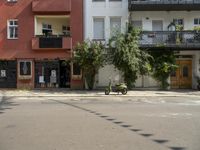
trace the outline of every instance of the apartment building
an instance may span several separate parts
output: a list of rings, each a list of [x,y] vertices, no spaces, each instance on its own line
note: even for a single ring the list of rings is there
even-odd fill
[[[74,88],[82,88],[83,85],[81,72],[79,67],[75,64],[67,63],[64,61],[72,58],[72,48],[79,42],[83,41],[83,0],[0,0],[0,88]]]
[[[128,22],[128,0],[85,0],[84,3],[84,38],[85,40],[89,39],[91,40],[100,41],[104,43],[107,43],[109,38],[111,37],[114,32],[123,32],[126,30],[126,26]],[[100,69],[99,72],[96,77],[96,87],[102,87],[107,86],[109,82],[109,78],[120,80],[120,72],[111,65],[106,65],[106,66]]]
[[[130,20],[134,26],[141,28],[143,32],[142,33],[140,41],[140,46],[142,49],[161,50],[168,50],[177,51],[177,64],[180,67],[174,72],[173,72],[170,78],[170,82],[171,88],[194,88],[195,90],[197,84],[196,80],[196,76],[200,76],[200,37],[199,30],[194,30],[200,28],[200,0],[129,0],[129,4]],[[145,87],[153,86],[157,83],[147,77],[146,76]],[[179,27],[179,29],[176,28]]]
[[[131,22],[136,27],[142,29],[142,32],[140,40],[140,49],[157,50],[171,50],[177,52],[177,63],[180,67],[171,76],[169,80],[171,88],[196,88],[196,76],[200,75],[200,38],[199,31],[195,31],[200,25],[200,0],[87,0],[84,4],[84,12],[85,16],[84,21],[85,26],[84,31],[84,38],[107,42],[110,37],[112,36],[114,28],[118,28],[123,33],[126,29],[127,22]],[[96,79],[96,88],[106,86],[108,83],[110,78],[117,82],[123,80],[120,72],[111,65],[106,65],[105,67],[100,69]],[[158,83],[150,76],[141,77],[139,76],[136,82],[136,87],[158,87]],[[180,27],[179,31],[175,28]]]

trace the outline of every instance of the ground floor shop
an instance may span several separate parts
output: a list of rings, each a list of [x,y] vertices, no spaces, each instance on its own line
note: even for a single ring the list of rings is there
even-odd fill
[[[24,89],[43,88],[63,88],[78,89],[82,89],[83,85],[82,76],[80,68],[73,64],[69,63],[68,63],[64,60],[54,59],[50,60],[46,59],[39,60],[31,59],[18,59],[14,60],[1,60],[0,63],[0,88],[20,88]]]

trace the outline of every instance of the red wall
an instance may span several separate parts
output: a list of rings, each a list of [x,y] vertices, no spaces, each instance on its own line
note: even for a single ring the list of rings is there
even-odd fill
[[[53,59],[57,58],[64,59],[72,57],[70,51],[64,50],[32,50],[31,45],[32,38],[34,37],[34,15],[38,15],[32,11],[32,0],[19,0],[15,3],[10,3],[5,0],[0,0],[0,60],[21,59],[45,59],[45,58],[49,59]],[[48,15],[59,14],[66,15],[70,15],[70,23],[72,39],[72,45],[75,46],[79,42],[83,41],[83,0],[71,0],[71,12],[59,12],[59,7],[57,13],[54,8],[53,13],[45,12],[36,12],[39,14]],[[11,40],[7,39],[7,19],[18,19],[18,40]],[[34,80],[32,80],[26,84],[30,84],[33,88]],[[25,81],[18,80],[18,87],[21,87],[20,84]],[[53,0],[57,3],[64,1],[62,0]],[[39,0],[42,1],[44,0]]]

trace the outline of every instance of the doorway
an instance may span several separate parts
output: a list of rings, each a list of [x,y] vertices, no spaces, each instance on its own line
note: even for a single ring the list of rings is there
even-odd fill
[[[60,86],[58,87],[63,88],[70,88],[71,77],[71,73],[70,64],[63,60],[61,60],[60,63]]]
[[[171,88],[178,89],[191,89],[192,87],[192,60],[177,60],[176,63],[179,67],[175,70],[177,71],[172,72],[171,77]]]

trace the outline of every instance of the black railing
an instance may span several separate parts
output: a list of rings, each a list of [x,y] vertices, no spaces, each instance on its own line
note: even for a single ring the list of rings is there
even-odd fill
[[[141,48],[162,48],[183,49],[199,49],[200,47],[200,32],[192,31],[179,31],[181,32],[175,31],[143,31],[141,34],[139,42]]]
[[[189,10],[187,11],[194,10],[200,10],[200,0],[129,0],[129,11],[180,11]]]
[[[62,48],[62,44],[63,46],[62,41],[62,37],[39,37],[39,48]]]
[[[130,0],[128,1],[132,4],[200,4],[200,0]]]

